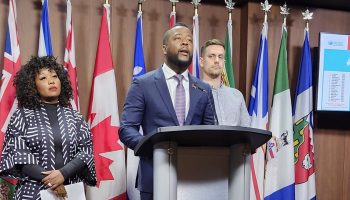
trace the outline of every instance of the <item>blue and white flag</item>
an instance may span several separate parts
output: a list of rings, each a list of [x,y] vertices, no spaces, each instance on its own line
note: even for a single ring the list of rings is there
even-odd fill
[[[200,78],[199,67],[199,55],[200,57],[199,50],[199,19],[198,14],[195,14],[193,17],[193,54],[192,63],[189,67],[189,72],[194,76],[198,78]]]
[[[312,200],[316,199],[314,151],[313,128],[313,97],[312,74],[312,66],[310,48],[308,27],[305,31],[304,41],[300,66],[298,75],[298,79],[293,107],[294,139],[294,147],[295,179],[295,200]]]
[[[266,154],[267,160],[264,187],[264,200],[294,200],[294,157],[293,134],[292,106],[290,92],[288,74],[287,45],[287,29],[285,23],[282,26],[282,34],[275,76],[273,95],[273,99],[270,118],[270,129],[273,137],[268,141]]]
[[[267,40],[268,26],[267,22],[264,22],[260,38],[259,50],[252,87],[249,105],[249,113],[251,117],[251,127],[260,129],[267,130],[268,122],[268,42]],[[255,154],[252,155],[251,160],[251,174],[250,195],[250,199],[258,200],[263,199],[264,168],[265,162],[265,144],[263,146],[257,149]]]
[[[40,27],[39,45],[38,56],[42,57],[43,56],[53,55],[51,40],[50,30],[49,17],[48,4],[48,0],[44,0],[42,1],[43,5],[41,18]]]
[[[142,21],[142,11],[139,11],[137,17],[137,21],[135,37],[134,57],[134,65],[133,76],[134,78],[139,76],[146,73],[145,65],[143,49],[143,40]]]
[[[143,48],[143,42],[142,19],[142,11],[139,11],[137,17],[137,22],[135,36],[134,59],[133,78],[140,76],[146,73]],[[140,195],[139,191],[135,188],[135,184],[137,172],[139,161],[139,157],[134,156],[134,151],[128,148],[127,159],[127,196],[128,200],[138,200],[140,199]],[[142,130],[139,131],[142,133]]]

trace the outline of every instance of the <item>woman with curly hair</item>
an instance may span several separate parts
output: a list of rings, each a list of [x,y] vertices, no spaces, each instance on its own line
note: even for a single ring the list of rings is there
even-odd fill
[[[0,176],[9,176],[18,179],[16,190],[15,199],[40,199],[39,191],[50,188],[57,193],[63,185],[84,181],[86,184],[94,186],[96,183],[95,166],[93,156],[91,133],[87,124],[79,113],[70,107],[70,101],[72,97],[72,91],[67,72],[62,65],[58,64],[55,57],[50,56],[44,57],[32,57],[21,69],[16,75],[14,81],[18,103],[18,108],[12,116],[6,132],[0,164]]]

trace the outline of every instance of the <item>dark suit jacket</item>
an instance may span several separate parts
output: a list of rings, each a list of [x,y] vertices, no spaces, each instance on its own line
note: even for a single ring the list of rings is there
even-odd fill
[[[143,134],[146,135],[155,131],[158,127],[177,126],[179,125],[166,82],[162,67],[161,67],[138,78],[135,78],[128,92],[125,102],[121,120],[121,125],[119,131],[120,140],[129,148],[134,149],[143,137],[139,132],[140,125],[142,126]],[[188,113],[184,125],[208,125],[215,124],[215,111],[211,89],[209,85],[190,75],[189,76],[189,84],[190,104]],[[140,160],[137,177],[137,186],[140,191],[149,192],[153,193],[153,161],[151,157],[140,157]],[[210,98],[211,104],[208,103]]]

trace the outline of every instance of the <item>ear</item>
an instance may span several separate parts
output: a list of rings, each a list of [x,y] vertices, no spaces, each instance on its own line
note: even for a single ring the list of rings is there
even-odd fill
[[[202,69],[204,66],[204,61],[203,57],[200,57],[199,64]]]
[[[163,54],[166,55],[167,53],[167,45],[163,44],[162,47]]]

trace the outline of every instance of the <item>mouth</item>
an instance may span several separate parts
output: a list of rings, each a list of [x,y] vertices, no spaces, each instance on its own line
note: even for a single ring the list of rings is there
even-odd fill
[[[185,56],[189,56],[189,51],[186,49],[181,49],[179,52],[179,54]]]
[[[50,87],[49,90],[50,91],[56,91],[57,89],[57,87],[53,86],[54,87]]]

